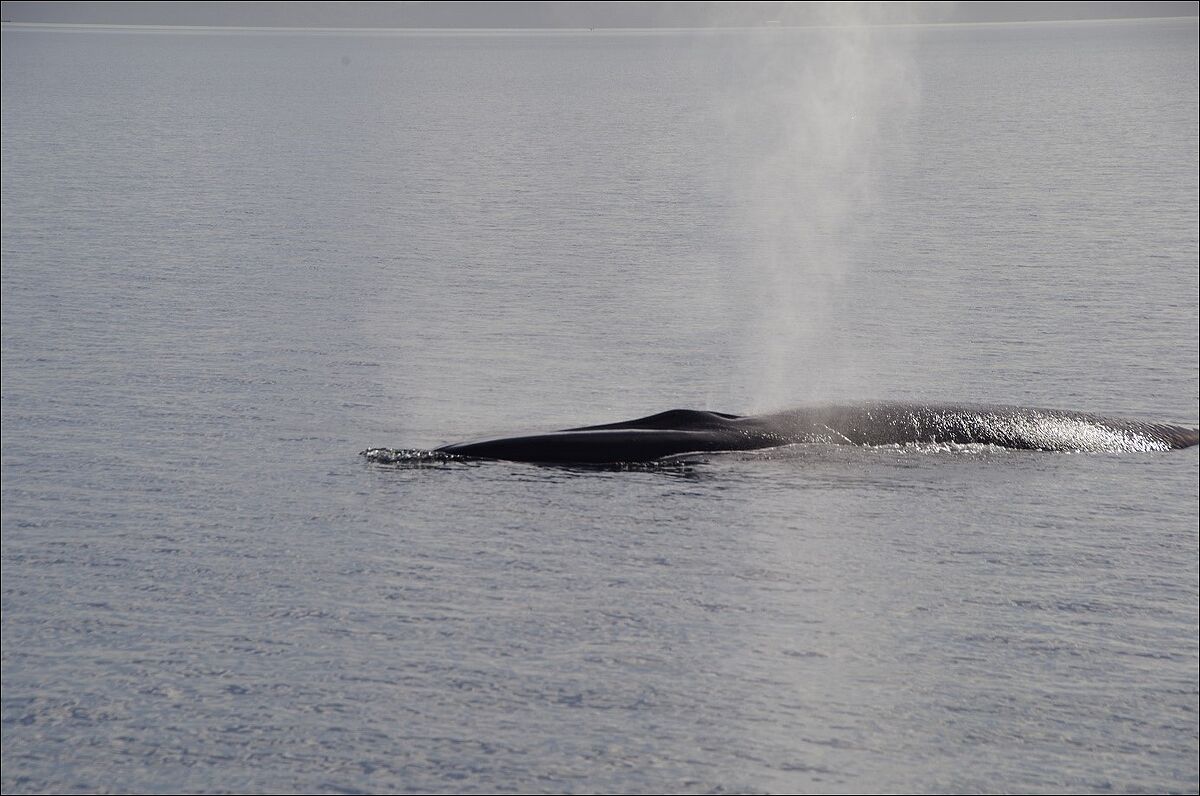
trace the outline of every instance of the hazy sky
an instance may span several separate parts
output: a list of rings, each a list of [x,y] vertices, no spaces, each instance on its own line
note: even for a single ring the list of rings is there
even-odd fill
[[[480,28],[599,27],[686,27],[760,25],[772,21],[797,25],[816,21],[813,3],[797,2],[270,2],[2,2],[4,21],[115,24],[288,26],[311,27],[467,27]],[[919,21],[968,22],[1164,16],[1196,16],[1200,2],[986,2],[873,4],[900,15],[919,7]]]

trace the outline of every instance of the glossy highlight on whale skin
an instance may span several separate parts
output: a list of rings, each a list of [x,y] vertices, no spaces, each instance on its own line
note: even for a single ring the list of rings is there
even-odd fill
[[[750,416],[695,410],[676,409],[634,420],[534,434],[456,443],[437,448],[433,453],[473,458],[542,463],[602,464],[648,462],[683,453],[757,450],[799,443],[867,445],[928,444],[986,445],[1023,450],[1101,452],[1165,451],[1197,445],[1198,429],[1177,425],[1107,417],[1065,410],[1016,407],[875,402],[858,404],[815,406]]]

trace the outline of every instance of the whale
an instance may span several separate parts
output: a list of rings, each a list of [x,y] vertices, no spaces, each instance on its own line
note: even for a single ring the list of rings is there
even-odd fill
[[[761,450],[803,443],[873,446],[918,445],[981,445],[1032,451],[1134,452],[1164,451],[1195,446],[1200,440],[1197,428],[1062,410],[993,405],[945,405],[892,402],[873,402],[856,404],[811,406],[755,415],[739,415],[705,410],[675,409],[632,420],[539,433],[446,444],[432,453],[448,456],[552,464],[608,464],[653,462],[684,454]]]

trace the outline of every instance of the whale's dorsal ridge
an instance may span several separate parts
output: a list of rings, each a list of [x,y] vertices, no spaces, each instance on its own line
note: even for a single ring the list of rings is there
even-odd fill
[[[658,429],[687,430],[723,427],[728,421],[738,419],[739,415],[701,410],[673,409],[645,417],[622,422],[565,429],[567,431],[585,431],[611,429]]]

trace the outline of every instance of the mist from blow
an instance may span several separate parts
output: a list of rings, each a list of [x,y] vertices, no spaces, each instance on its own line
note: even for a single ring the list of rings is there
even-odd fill
[[[731,221],[739,231],[741,261],[729,264],[737,278],[745,336],[739,358],[746,370],[735,375],[749,387],[753,411],[831,397],[852,380],[854,353],[832,323],[840,287],[856,266],[855,242],[878,200],[878,175],[886,154],[904,145],[905,129],[921,97],[913,57],[913,31],[903,24],[928,19],[945,10],[946,4],[835,3],[804,4],[811,27],[769,27],[740,33],[730,60],[736,76],[729,86],[757,86],[751,93],[722,96],[721,114],[734,152],[747,153],[745,160],[720,164],[733,209]]]

